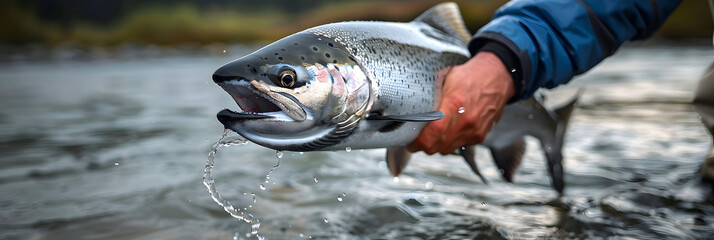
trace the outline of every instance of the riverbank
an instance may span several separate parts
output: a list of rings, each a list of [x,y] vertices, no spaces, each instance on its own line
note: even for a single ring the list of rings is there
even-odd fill
[[[310,27],[333,22],[357,20],[409,21],[440,1],[424,0],[416,1],[332,1],[325,3],[311,3],[299,10],[255,6],[247,7],[238,5],[229,7],[220,5],[202,7],[185,3],[157,5],[133,9],[109,23],[101,24],[87,20],[76,20],[61,22],[51,19],[41,18],[37,11],[26,6],[8,1],[0,4],[0,43],[17,45],[36,44],[49,46],[76,45],[107,47],[121,46],[129,43],[165,46],[188,45],[209,45],[239,43],[270,42],[290,34]],[[655,35],[660,38],[674,39],[701,38],[711,37],[713,27],[707,2],[695,1],[684,1]],[[465,22],[472,32],[488,22],[495,10],[507,1],[491,0],[489,1],[455,1],[459,4]]]

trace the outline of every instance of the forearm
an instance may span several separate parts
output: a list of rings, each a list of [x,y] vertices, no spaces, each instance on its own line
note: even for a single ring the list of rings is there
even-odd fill
[[[504,64],[516,71],[513,77],[516,89],[516,99],[529,97],[540,87],[551,88],[569,81],[573,76],[585,72],[610,55],[625,41],[648,37],[656,30],[679,3],[679,1],[630,0],[620,1],[586,0],[582,1],[558,0],[542,1],[522,0],[509,2],[496,12],[492,21],[481,29],[474,37],[469,47],[473,54],[479,51],[490,42],[497,42],[509,50],[514,59],[510,60],[502,58]]]

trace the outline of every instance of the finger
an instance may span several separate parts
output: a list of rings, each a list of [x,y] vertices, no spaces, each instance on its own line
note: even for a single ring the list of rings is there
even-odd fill
[[[444,155],[453,153],[458,149],[464,146],[476,145],[477,144],[483,141],[485,134],[481,133],[475,135],[480,136],[475,138],[473,132],[468,132],[470,133],[465,133],[457,138],[449,145],[445,148],[443,152],[440,153],[444,154]],[[476,131],[475,129],[473,130],[468,130],[471,131]]]
[[[441,136],[448,123],[448,119],[449,118],[445,117],[439,120],[428,123],[414,142],[408,146],[408,150],[414,152],[421,150],[425,152],[430,155],[435,153],[437,151],[429,151],[431,148],[438,140]]]
[[[438,139],[429,147],[427,151],[435,153],[438,152],[444,154],[450,154],[454,148],[448,149],[450,145],[452,145],[455,141],[460,142],[465,138],[459,137],[464,134],[464,129],[468,128],[469,122],[469,118],[464,114],[458,113],[457,105],[448,102],[439,110],[444,111],[448,118],[448,121],[444,129],[441,133]]]
[[[450,141],[446,141],[446,146],[441,149],[440,154],[444,155],[448,155],[453,153],[459,148],[465,145],[466,145],[467,139],[469,138],[470,134],[468,134],[464,133],[456,137]]]
[[[448,119],[444,122],[444,129],[440,132],[439,136],[433,144],[428,148],[427,152],[435,153],[445,151],[445,149],[460,133],[460,126],[457,125],[459,121],[458,116],[452,113],[447,114]],[[445,110],[446,113],[451,111]]]

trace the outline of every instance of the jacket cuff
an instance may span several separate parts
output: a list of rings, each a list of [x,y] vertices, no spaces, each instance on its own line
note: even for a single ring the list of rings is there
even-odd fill
[[[499,57],[511,75],[516,90],[514,96],[507,103],[511,103],[527,97],[528,96],[527,91],[528,84],[527,80],[530,74],[526,71],[530,69],[530,64],[528,56],[524,56],[520,57],[517,53],[521,52],[519,48],[509,39],[504,36],[494,32],[482,32],[475,35],[469,45],[469,50],[472,56],[481,51],[488,51],[493,53]]]

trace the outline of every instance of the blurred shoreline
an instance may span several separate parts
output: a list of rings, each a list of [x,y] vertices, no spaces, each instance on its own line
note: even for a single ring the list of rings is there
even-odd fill
[[[408,22],[430,7],[443,1],[426,0],[406,1],[401,0],[379,1],[374,0],[362,1],[337,0],[333,1],[280,1],[248,2],[243,0],[202,2],[197,0],[171,1],[150,1],[139,4],[128,0],[110,0],[99,2],[59,2],[47,0],[37,0],[17,1],[10,0],[0,2],[0,43],[11,46],[40,45],[65,49],[65,45],[118,48],[143,45],[174,46],[181,49],[185,46],[226,45],[242,43],[271,42],[288,35],[311,27],[334,22],[367,20]],[[711,38],[714,27],[707,1],[683,1],[679,7],[653,36],[666,39],[688,39]],[[460,7],[463,18],[470,31],[474,32],[489,21],[494,12],[507,1],[499,0],[455,1]]]

